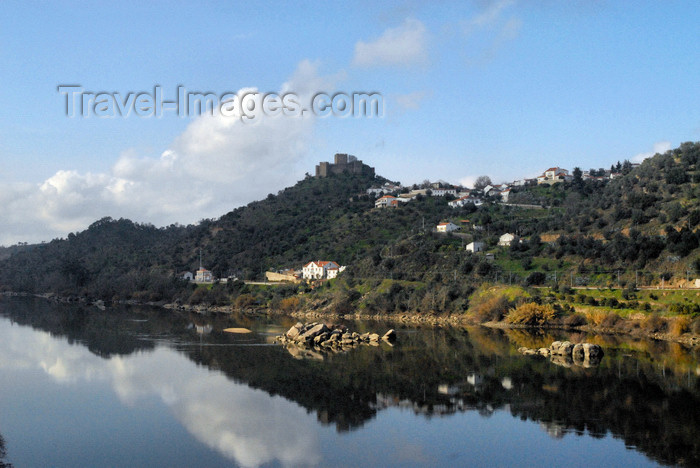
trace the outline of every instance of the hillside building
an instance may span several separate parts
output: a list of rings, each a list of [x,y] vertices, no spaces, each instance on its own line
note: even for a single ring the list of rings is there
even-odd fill
[[[345,269],[345,268],[332,261],[319,261],[311,261],[302,268],[302,277],[307,280],[320,279],[332,279]]]
[[[316,167],[315,177],[328,177],[329,175],[346,173],[353,174],[360,174],[374,176],[376,172],[374,168],[364,164],[361,160],[358,160],[355,156],[341,153],[335,154],[333,163],[327,162],[320,162]]]

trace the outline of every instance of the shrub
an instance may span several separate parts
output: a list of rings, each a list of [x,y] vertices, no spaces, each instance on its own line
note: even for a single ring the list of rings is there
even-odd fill
[[[540,285],[544,283],[546,279],[546,275],[544,273],[540,272],[533,272],[528,275],[528,276],[525,281],[525,284],[529,286],[532,285]]]
[[[618,314],[614,313],[607,313],[603,318],[599,324],[603,327],[610,328],[615,327],[618,322],[620,322],[621,318]]]
[[[690,331],[695,334],[700,334],[700,318],[698,318],[694,320],[693,321],[690,325]]]
[[[555,320],[557,315],[553,306],[548,304],[546,305],[541,305],[531,302],[530,303],[522,304],[510,311],[506,317],[507,323],[535,326],[542,326]]]
[[[208,291],[206,287],[199,287],[193,291],[188,300],[188,304],[197,305],[205,302],[208,294]]]
[[[575,327],[585,325],[588,323],[584,315],[578,313],[574,313],[565,317],[563,321],[564,325],[568,327]]]
[[[504,317],[508,310],[512,305],[506,296],[502,295],[494,295],[472,306],[471,310],[476,318],[481,322],[492,321],[499,321]]]
[[[281,299],[279,309],[285,312],[292,312],[298,309],[301,300],[297,297],[288,297],[288,298]]]
[[[700,315],[700,305],[696,304],[673,303],[669,307],[669,312],[673,314],[686,315],[695,316]]]
[[[648,332],[654,333],[666,331],[668,323],[661,317],[655,314],[651,314],[642,320],[641,324],[641,328]]]
[[[255,304],[256,300],[254,296],[250,294],[243,294],[239,296],[238,296],[235,301],[235,306],[238,308],[243,308],[251,306]]]
[[[670,333],[676,336],[679,336],[686,332],[690,331],[691,319],[685,315],[680,317],[676,317],[671,321],[670,328]]]
[[[587,296],[585,300],[585,303],[592,306],[598,306],[598,301],[592,296]]]

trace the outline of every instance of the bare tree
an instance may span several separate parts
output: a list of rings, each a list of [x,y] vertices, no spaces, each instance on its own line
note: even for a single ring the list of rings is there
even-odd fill
[[[489,185],[492,185],[492,182],[489,176],[483,175],[477,178],[474,183],[474,188],[480,190]]]

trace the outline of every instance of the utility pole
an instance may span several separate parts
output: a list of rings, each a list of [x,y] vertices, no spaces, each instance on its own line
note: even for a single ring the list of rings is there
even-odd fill
[[[639,288],[638,287],[638,270],[635,270],[635,289]]]

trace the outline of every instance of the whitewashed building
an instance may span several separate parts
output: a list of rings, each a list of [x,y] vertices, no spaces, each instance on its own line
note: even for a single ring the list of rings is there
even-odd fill
[[[345,268],[341,267],[336,263],[332,261],[311,261],[302,268],[302,275],[303,279],[311,280],[314,279],[331,279],[337,276],[338,273]]]
[[[453,188],[436,188],[431,190],[432,194],[432,196],[444,196],[449,195],[456,196],[457,194],[457,190]]]
[[[442,222],[444,223],[439,223],[436,228],[438,233],[439,232],[450,232],[455,231],[460,229],[461,228],[457,225],[451,222]]]
[[[469,243],[466,247],[466,250],[475,253],[485,250],[486,244],[483,242],[477,241]]]
[[[212,272],[202,267],[197,270],[194,281],[198,283],[210,283],[214,281],[214,276]]]
[[[389,195],[385,195],[375,200],[375,208],[379,208],[396,207],[398,206],[399,202],[396,197]]]
[[[519,239],[516,235],[510,233],[506,233],[502,235],[501,235],[499,239],[498,245],[501,246],[510,246],[513,242],[517,243]]]

